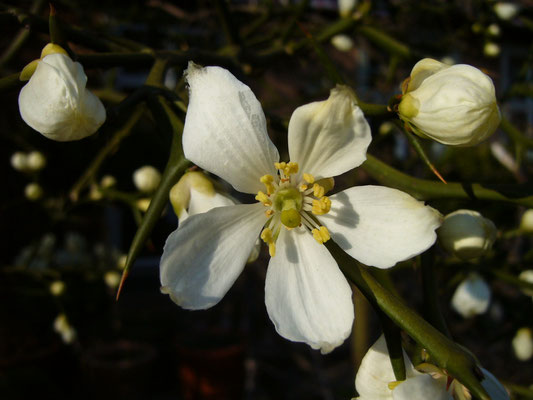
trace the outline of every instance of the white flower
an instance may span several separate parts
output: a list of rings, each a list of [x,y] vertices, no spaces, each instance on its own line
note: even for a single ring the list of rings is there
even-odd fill
[[[447,376],[435,366],[425,364],[421,365],[432,372],[422,373],[415,369],[404,352],[404,360],[406,372],[406,381],[397,382],[395,378],[384,336],[382,335],[366,353],[356,376],[355,384],[360,400],[453,400],[452,393],[457,392],[464,392],[464,387],[455,379],[449,387]],[[509,397],[505,389],[491,373],[483,368],[481,369],[485,377],[481,383],[490,396],[492,400],[508,400]]]
[[[150,193],[156,190],[161,180],[161,174],[157,169],[150,165],[146,165],[134,171],[133,176],[133,181],[137,189],[145,193]]]
[[[489,285],[476,273],[472,274],[458,285],[452,297],[452,307],[465,318],[469,318],[486,312],[489,306],[491,297],[491,291]]]
[[[41,186],[37,183],[33,182],[26,185],[24,190],[25,196],[28,200],[33,201],[39,200],[43,195],[43,190]]]
[[[28,125],[48,138],[57,141],[69,141],[78,140],[95,133],[105,120],[106,116],[105,108],[99,99],[86,88],[87,78],[81,65],[77,62],[73,62],[68,56],[58,53],[45,56],[39,61],[36,69],[28,83],[22,88],[19,97],[19,108],[22,118]]]
[[[471,210],[461,209],[446,215],[441,226],[437,231],[440,243],[445,250],[462,260],[469,260],[477,258],[487,253],[492,247],[497,235],[497,229],[492,221],[484,217],[478,212]]]
[[[514,353],[517,358],[522,361],[527,361],[533,357],[533,337],[532,330],[526,327],[518,330],[515,335],[512,341],[512,345]]]
[[[369,126],[348,88],[340,87],[333,90],[328,100],[305,105],[294,111],[289,124],[288,144],[291,163],[280,163],[278,151],[267,135],[265,117],[259,103],[250,89],[226,70],[218,67],[201,68],[190,63],[186,75],[190,90],[190,99],[183,135],[183,147],[186,158],[227,181],[238,191],[256,194],[257,203],[225,206],[188,217],[167,239],[161,262],[160,276],[163,289],[179,305],[187,309],[206,309],[218,303],[239,276],[259,234],[268,245],[271,256],[266,278],[265,292],[267,311],[279,334],[292,341],[304,342],[315,348],[327,352],[340,345],[350,333],[353,317],[351,289],[332,256],[323,244],[331,237],[349,254],[368,265],[388,268],[425,250],[434,243],[440,216],[436,211],[399,190],[375,186],[354,187],[328,197],[324,194],[332,188],[332,177],[341,174],[361,164],[371,139]]]
[[[476,145],[494,133],[500,122],[500,114],[496,101],[494,86],[491,79],[478,69],[469,65],[461,64],[450,66],[435,60],[427,58],[420,61],[414,66],[410,77],[404,85],[403,96],[398,108],[400,118],[409,124],[415,133],[422,137],[428,137],[446,145],[469,146]]]
[[[500,19],[505,20],[509,20],[513,18],[518,14],[519,10],[519,6],[510,2],[497,2],[493,7],[494,10],[496,14]]]

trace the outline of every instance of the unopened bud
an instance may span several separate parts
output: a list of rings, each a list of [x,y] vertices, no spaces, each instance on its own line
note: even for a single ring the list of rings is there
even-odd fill
[[[33,201],[39,200],[43,195],[43,190],[41,186],[37,183],[33,182],[26,185],[24,192],[27,199]]]
[[[115,271],[109,271],[104,274],[104,280],[106,285],[111,289],[116,289],[120,283],[121,277],[120,273],[119,273]]]
[[[338,50],[343,52],[347,52],[351,50],[354,46],[354,43],[352,39],[348,36],[344,34],[339,34],[334,36],[333,36],[331,40],[332,45]]]
[[[496,14],[500,19],[505,20],[509,20],[513,18],[517,15],[519,11],[519,7],[515,4],[510,2],[497,2],[493,7]]]
[[[100,184],[102,188],[107,189],[108,189],[116,185],[116,179],[114,176],[110,175],[106,175],[102,177]]]
[[[28,158],[26,153],[20,152],[16,152],[14,153],[13,153],[10,159],[11,166],[16,170],[19,171],[26,171],[28,168]]]
[[[515,356],[521,361],[527,361],[533,357],[533,336],[532,332],[530,328],[525,327],[518,330],[515,335],[512,341],[512,345]]]
[[[500,53],[501,50],[499,45],[493,42],[486,42],[484,46],[484,52],[485,56],[490,57],[497,57]]]
[[[527,209],[522,216],[520,223],[520,228],[523,232],[532,233],[533,233],[533,209]]]
[[[452,298],[452,307],[465,318],[469,318],[479,314],[485,313],[488,309],[490,303],[491,293],[490,287],[487,284],[478,274],[473,274],[459,284]]]
[[[447,215],[437,232],[440,243],[444,249],[458,258],[464,260],[469,260],[477,258],[483,255],[489,251],[496,238],[497,232],[495,225],[488,219],[483,217],[480,213],[470,210],[458,210]]]
[[[57,280],[51,283],[49,288],[50,292],[53,296],[61,296],[64,292],[66,287],[64,282],[59,280]]]
[[[28,169],[32,171],[38,171],[42,169],[46,166],[46,159],[44,155],[40,152],[38,151],[32,151],[27,155],[27,159]]]
[[[161,174],[157,169],[152,166],[147,165],[140,168],[135,171],[133,175],[133,181],[137,189],[145,193],[151,193],[155,191],[159,185],[161,178]]]

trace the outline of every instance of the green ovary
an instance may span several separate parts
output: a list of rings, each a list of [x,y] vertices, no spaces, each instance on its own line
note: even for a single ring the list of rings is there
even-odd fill
[[[275,211],[281,212],[281,221],[287,228],[295,228],[299,226],[301,222],[300,210],[302,209],[302,195],[296,188],[291,187],[278,190],[274,196],[273,207]]]

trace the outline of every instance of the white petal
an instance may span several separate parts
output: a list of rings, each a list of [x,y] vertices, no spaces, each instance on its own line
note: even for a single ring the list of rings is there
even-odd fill
[[[508,400],[510,399],[509,395],[506,390],[503,386],[494,375],[484,368],[480,368],[485,376],[485,379],[481,383],[489,395],[492,400]]]
[[[389,356],[385,338],[382,334],[379,339],[372,345],[365,355],[357,372],[355,383],[357,392],[359,393],[361,399],[376,400],[392,400],[392,393],[387,384],[396,381]],[[404,352],[404,360],[406,372],[406,377],[409,378],[419,375]]]
[[[434,379],[430,374],[424,374],[408,379],[397,386],[392,392],[392,396],[394,400],[453,400],[452,396],[446,390],[446,379]]]
[[[397,262],[405,260],[421,253],[433,245],[436,239],[435,229],[440,225],[440,214],[435,210],[405,193],[398,190],[380,186],[359,186],[345,190],[330,197],[332,205],[330,213],[319,217],[320,221],[329,229],[331,236],[339,246],[351,256],[364,264],[381,268],[388,268],[394,266]]]
[[[320,349],[324,353],[330,352],[342,343],[350,333],[354,317],[351,288],[342,274],[333,258],[324,246],[317,243],[308,232],[301,228],[288,231],[282,228],[276,244],[276,254],[270,261],[267,272],[265,287],[265,300],[268,313],[280,335],[292,341],[305,342],[315,349]]]
[[[206,213],[197,214],[190,217],[179,226],[167,239],[160,265],[160,276],[163,292],[169,294],[174,302],[187,309],[206,309],[218,303],[229,289],[242,271],[266,220],[262,203],[247,205],[238,205],[216,208]]]
[[[260,104],[248,86],[239,81],[228,71],[219,67],[211,67],[201,68],[191,62],[186,72],[186,79],[189,85],[190,97],[183,135],[183,148],[186,157],[202,168],[217,175],[232,184],[235,189],[242,192],[253,193],[264,189],[264,185],[259,182],[259,178],[266,174],[275,175],[274,162],[280,161],[278,151],[268,136],[266,129],[266,120]]]
[[[341,86],[332,90],[329,98],[325,101],[311,103],[297,108],[292,115],[289,123],[288,143],[290,160],[298,163],[300,172],[310,174],[320,178],[337,176],[358,166],[366,160],[366,151],[371,141],[371,135],[370,128],[361,110],[357,105],[351,89]]]
[[[199,191],[194,188],[190,188],[190,198],[189,207],[187,211],[189,216],[197,214],[206,212],[212,209],[217,207],[228,206],[236,204],[236,202],[228,197],[216,192],[212,195],[205,194]],[[181,222],[183,222],[184,218],[181,218]]]
[[[27,124],[45,136],[53,140],[62,141],[79,140],[95,132],[104,123],[106,116],[105,109],[100,100],[85,88],[87,78],[81,65],[62,54],[50,54],[40,61],[31,79],[22,89],[19,96],[19,109],[22,117]]]

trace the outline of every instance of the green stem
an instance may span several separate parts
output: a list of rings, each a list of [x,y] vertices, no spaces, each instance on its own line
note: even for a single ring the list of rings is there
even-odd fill
[[[491,200],[508,202],[523,205],[529,207],[533,207],[533,188],[528,184],[489,184],[467,183],[449,182],[446,184],[430,180],[415,178],[403,173],[388,165],[367,153],[367,159],[362,166],[364,170],[368,173],[381,184],[402,190],[421,200],[427,200],[449,198],[457,199],[482,200]]]
[[[396,324],[405,331],[417,342],[424,347],[440,367],[446,370],[468,388],[475,397],[482,400],[491,400],[479,381],[482,374],[473,356],[460,346],[449,339],[408,307],[398,298],[381,286],[369,272],[366,268],[361,266],[330,239],[326,244],[328,249],[333,255],[342,271],[350,281],[356,284],[373,306],[380,309]]]
[[[394,56],[397,56],[401,58],[413,58],[414,56],[413,52],[407,46],[393,38],[389,35],[382,31],[369,25],[357,27],[357,32],[364,36],[366,38]]]
[[[379,117],[394,117],[396,114],[388,109],[387,105],[377,104],[365,103],[358,100],[358,105],[362,110],[366,116]]]
[[[397,381],[404,381],[406,378],[406,373],[401,336],[401,332],[397,325],[396,326],[388,316],[382,312],[378,312],[386,342],[389,355],[394,374]]]
[[[11,90],[15,89],[19,89],[27,82],[24,82],[20,81],[19,76],[20,78],[20,73],[15,73],[7,76],[0,79],[0,92],[8,91]]]
[[[424,316],[432,325],[449,338],[452,338],[442,313],[439,303],[439,290],[436,279],[434,267],[435,261],[435,256],[434,249],[432,248],[421,255],[421,270],[422,282],[423,304]]]

